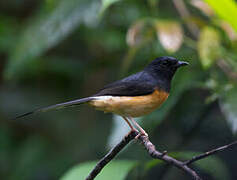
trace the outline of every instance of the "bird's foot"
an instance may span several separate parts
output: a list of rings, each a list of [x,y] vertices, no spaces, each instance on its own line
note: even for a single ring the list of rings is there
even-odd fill
[[[145,132],[141,132],[134,138],[137,139],[138,139],[142,136],[148,137],[148,134],[144,131]]]

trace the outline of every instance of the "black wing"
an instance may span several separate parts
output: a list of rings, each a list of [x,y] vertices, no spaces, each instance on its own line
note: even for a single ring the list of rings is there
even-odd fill
[[[145,95],[149,94],[153,92],[155,88],[155,84],[153,82],[153,77],[150,76],[150,75],[143,71],[140,72],[123,79],[107,85],[101,90],[96,94],[93,96],[103,96],[107,95],[118,96],[138,96]]]

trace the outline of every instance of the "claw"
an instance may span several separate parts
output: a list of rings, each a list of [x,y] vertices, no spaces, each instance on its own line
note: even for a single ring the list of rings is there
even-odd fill
[[[145,136],[148,137],[148,134],[145,132],[140,132],[135,138],[135,139],[139,139],[141,136]]]

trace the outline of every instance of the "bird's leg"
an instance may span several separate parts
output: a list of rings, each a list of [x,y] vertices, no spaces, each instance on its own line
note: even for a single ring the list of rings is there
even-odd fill
[[[122,116],[122,117],[127,123],[131,129],[133,131],[137,131],[137,129],[135,129],[126,117]]]
[[[130,119],[134,125],[140,130],[141,134],[137,135],[139,136],[135,138],[137,138],[141,135],[143,135],[148,136],[148,135],[144,129],[131,117],[128,117],[129,121]]]

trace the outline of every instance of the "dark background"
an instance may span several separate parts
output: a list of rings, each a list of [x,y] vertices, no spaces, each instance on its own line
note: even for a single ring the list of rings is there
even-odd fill
[[[36,179],[41,180],[58,179],[75,165],[100,159],[127,131],[125,122],[111,115],[96,111],[85,105],[75,108],[39,114],[17,120],[9,120],[15,116],[37,108],[91,95],[108,83],[140,70],[154,58],[165,55],[173,56],[181,60],[189,61],[190,66],[180,69],[173,80],[171,93],[169,98],[162,108],[138,120],[149,134],[151,140],[159,150],[167,150],[170,154],[180,159],[189,159],[194,153],[203,152],[230,143],[236,139],[237,121],[237,54],[236,33],[237,27],[236,2],[231,0],[215,1],[209,0],[205,1],[197,0],[190,1],[174,0],[170,1],[160,0],[137,1],[133,0],[106,0],[102,1],[84,0],[12,0],[8,1],[0,0],[0,175],[1,179],[18,180]],[[132,162],[137,160],[137,165],[126,173],[128,179],[166,179],[188,179],[187,175],[175,168],[170,167],[157,161],[152,160],[142,146],[133,142],[128,148],[120,153],[117,159],[126,159]],[[196,163],[192,167],[206,179],[237,179],[237,157],[236,148],[224,152]],[[223,4],[229,8],[223,16]]]

